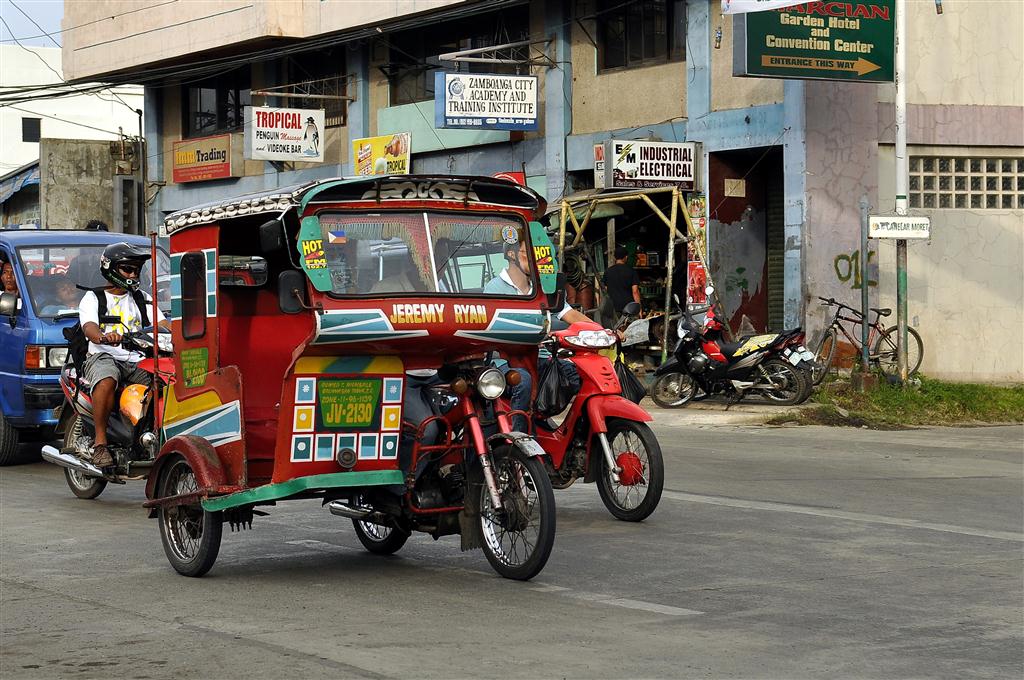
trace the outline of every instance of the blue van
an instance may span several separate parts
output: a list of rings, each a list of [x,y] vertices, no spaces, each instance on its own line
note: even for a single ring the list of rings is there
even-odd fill
[[[57,423],[57,410],[65,400],[58,379],[68,351],[62,330],[77,322],[77,305],[83,293],[76,285],[91,288],[101,287],[107,284],[100,274],[99,263],[103,249],[109,244],[124,241],[134,244],[149,245],[147,237],[95,231],[47,230],[0,230],[0,263],[11,263],[17,287],[17,295],[4,294],[0,302],[0,466],[15,462],[19,440],[25,433],[50,438]],[[148,266],[142,281],[151,281]]]

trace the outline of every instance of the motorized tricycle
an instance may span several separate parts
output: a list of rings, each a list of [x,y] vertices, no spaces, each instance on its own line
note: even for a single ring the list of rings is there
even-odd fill
[[[374,554],[398,551],[414,530],[434,536],[460,535],[462,549],[482,548],[493,569],[506,578],[529,579],[542,569],[551,552],[555,533],[554,495],[543,461],[546,454],[531,435],[511,429],[509,413],[489,408],[520,376],[515,367],[536,368],[538,343],[546,336],[551,308],[561,304],[551,243],[536,217],[543,213],[543,200],[527,187],[492,178],[448,176],[378,176],[318,181],[194,208],[169,215],[161,227],[171,249],[171,313],[175,382],[168,386],[158,423],[159,450],[148,476],[145,505],[158,521],[164,550],[172,566],[183,575],[200,576],[214,566],[224,525],[248,529],[265,508],[288,499],[318,498],[335,514],[352,520],[359,541]],[[486,293],[484,287],[506,267],[502,250],[521,241],[529,242],[532,288],[528,294]],[[486,357],[496,349],[511,368],[498,370]]]

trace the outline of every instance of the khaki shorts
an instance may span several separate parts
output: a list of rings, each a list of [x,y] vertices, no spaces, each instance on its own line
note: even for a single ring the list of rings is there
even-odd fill
[[[115,360],[110,354],[99,352],[88,356],[84,365],[85,378],[90,382],[90,392],[101,381],[107,378],[114,379],[118,387],[133,384],[151,385],[151,374],[139,368],[137,363]]]

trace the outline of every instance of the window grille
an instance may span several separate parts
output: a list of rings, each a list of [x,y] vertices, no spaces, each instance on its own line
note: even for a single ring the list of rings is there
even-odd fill
[[[957,156],[911,156],[909,160],[909,202],[911,208],[934,209],[1024,209],[1024,158]]]

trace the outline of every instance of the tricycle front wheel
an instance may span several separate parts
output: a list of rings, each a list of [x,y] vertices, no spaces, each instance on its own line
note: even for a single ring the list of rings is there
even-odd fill
[[[174,569],[185,576],[198,577],[208,572],[215,562],[219,552],[223,527],[222,512],[206,512],[198,501],[194,503],[159,508],[159,518],[161,537],[166,556]],[[198,491],[198,485],[192,468],[182,456],[177,455],[164,466],[158,485],[158,498],[188,494]]]
[[[598,477],[598,490],[603,503],[612,515],[620,520],[638,522],[652,514],[660,501],[664,484],[664,464],[660,446],[654,434],[645,423],[620,419],[608,420],[608,431],[606,435],[613,455],[620,470],[617,482],[613,477],[600,447],[595,443],[592,454],[600,457],[600,473]]]
[[[529,580],[543,569],[553,548],[556,522],[554,496],[551,483],[543,464],[537,458],[529,457],[514,447],[504,446],[496,449],[492,455],[493,468],[503,507],[495,508],[486,484],[479,483],[479,497],[478,538],[486,557],[494,570],[503,577],[516,580]]]

